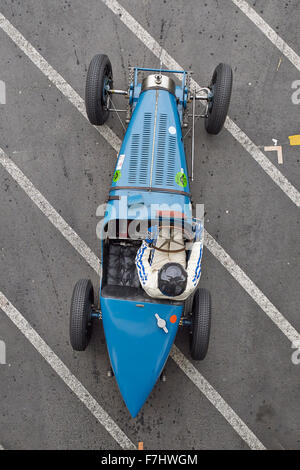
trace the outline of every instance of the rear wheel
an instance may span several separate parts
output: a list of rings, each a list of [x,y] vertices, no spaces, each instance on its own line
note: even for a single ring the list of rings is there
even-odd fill
[[[190,341],[190,351],[191,355],[194,360],[203,360],[207,353],[209,343],[211,320],[211,299],[210,292],[205,289],[197,289],[194,296],[192,311],[192,325]]]
[[[107,89],[108,87],[112,88],[112,78],[113,80],[112,67],[110,61],[107,55],[99,54],[94,56],[90,63],[87,74],[85,97],[85,102],[87,114],[90,122],[94,125],[103,125],[108,118],[109,112],[107,108],[109,95]]]
[[[72,348],[76,351],[81,351],[85,350],[90,340],[92,329],[92,307],[94,303],[94,290],[91,281],[87,279],[82,279],[77,282],[74,288],[71,302],[70,315],[70,340]]]
[[[210,86],[213,96],[209,104],[208,111],[208,115],[205,119],[205,126],[208,133],[213,134],[218,134],[223,127],[228,111],[231,96],[233,75],[231,67],[227,64],[221,63],[215,68]]]

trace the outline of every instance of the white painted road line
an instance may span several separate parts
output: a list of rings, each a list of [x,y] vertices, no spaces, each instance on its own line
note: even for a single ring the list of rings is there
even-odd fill
[[[84,101],[78,94],[64,79],[41,55],[24,37],[4,16],[0,11],[0,27],[12,40],[40,70],[69,100],[87,120],[88,119],[86,113]],[[120,140],[111,130],[106,124],[97,128],[99,132],[105,139],[110,141],[111,146],[117,151],[120,146]]]
[[[260,30],[287,59],[300,71],[300,58],[292,48],[271,28],[257,13],[245,0],[231,0]]]
[[[101,264],[99,259],[80,237],[78,235],[67,223],[60,215],[24,174],[5,153],[0,146],[0,163],[13,178],[48,219],[71,244],[77,251],[100,276],[101,274]]]
[[[291,200],[295,204],[300,208],[300,193],[263,153],[239,127],[228,116],[225,123],[225,127],[232,135],[254,159],[268,175]],[[150,51],[164,63],[167,68],[171,69],[184,70],[159,44],[116,0],[102,0],[105,5],[123,22]],[[190,86],[198,88],[201,86],[192,78]]]
[[[248,427],[220,395],[209,383],[198,370],[194,367],[192,363],[188,361],[184,354],[174,345],[170,355],[176,363],[187,376],[215,407],[229,423],[237,433],[247,444],[252,450],[265,450],[265,447]]]
[[[11,175],[16,181],[24,189],[26,193],[32,200],[41,210],[46,217],[48,217],[47,212],[58,214],[56,212],[46,199],[41,194],[32,184],[28,179],[14,163],[5,155],[1,155],[1,152],[4,153],[2,149],[0,149],[0,162],[7,169]],[[94,261],[91,265],[90,260],[90,253],[83,250],[79,251],[77,247],[73,243],[73,238],[68,237],[65,235],[69,233],[64,230],[60,230],[61,233],[94,269],[98,273],[100,261],[94,253]],[[210,389],[208,387],[205,389],[199,389],[206,395],[206,391]],[[213,404],[211,393],[207,397]],[[177,360],[176,358],[180,356],[177,353],[177,356],[172,357],[177,364]],[[186,374],[189,369],[184,370],[181,364],[180,367]],[[189,364],[189,360],[185,358],[185,364]],[[219,396],[219,394],[214,390],[215,395],[212,396]],[[29,182],[30,191],[28,191],[28,184]],[[44,201],[42,206],[39,201]],[[71,231],[73,230],[64,222]],[[84,243],[76,234],[83,245]],[[0,296],[0,308],[1,306],[1,294]],[[213,389],[207,382],[207,383],[212,391]],[[227,408],[230,409],[229,405],[226,404]],[[47,211],[43,210],[46,206]],[[13,309],[12,305],[9,310]],[[207,380],[203,378],[203,380]]]
[[[227,270],[257,304],[292,343],[300,340],[300,335],[297,331],[270,301],[266,296],[246,274],[233,260],[208,232],[205,229],[204,241],[207,248]]]
[[[47,362],[63,381],[99,422],[123,449],[136,449],[136,447],[132,442],[99,404],[82,384],[70,371],[67,367],[32,327],[23,316],[11,303],[0,290],[0,307],[3,311]]]

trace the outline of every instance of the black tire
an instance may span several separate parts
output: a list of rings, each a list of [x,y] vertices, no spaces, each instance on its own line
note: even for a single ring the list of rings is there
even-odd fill
[[[209,344],[210,331],[211,323],[211,299],[210,292],[205,289],[197,289],[194,296],[192,312],[192,326],[190,338],[190,349],[191,357],[195,360],[203,360],[206,356]]]
[[[108,95],[104,88],[105,84],[108,83],[112,88],[112,80],[113,76],[111,63],[107,55],[99,54],[94,56],[90,63],[87,74],[85,97],[86,110],[89,121],[94,125],[103,125],[108,118],[109,112],[106,107]]]
[[[208,117],[205,118],[205,125],[206,131],[210,134],[218,134],[223,127],[227,115],[231,97],[233,76],[232,69],[228,64],[220,63],[214,71],[210,87],[213,92],[213,98],[209,104],[208,113]]]
[[[74,288],[71,302],[70,315],[70,340],[72,348],[76,351],[84,351],[89,343],[92,331],[92,319],[91,315],[92,311],[92,306],[94,302],[94,290],[91,281],[87,279],[82,279],[77,282]]]

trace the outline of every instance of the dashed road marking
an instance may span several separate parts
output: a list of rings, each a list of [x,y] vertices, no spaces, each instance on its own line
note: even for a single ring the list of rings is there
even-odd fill
[[[300,58],[292,48],[271,28],[267,22],[263,20],[253,8],[244,0],[231,0],[260,30],[273,44],[300,72]]]
[[[224,417],[237,433],[247,444],[252,450],[265,450],[265,447],[249,428],[227,403],[225,401],[221,396],[210,384],[177,347],[174,345],[170,354],[174,361],[194,384],[206,397]]]
[[[48,345],[39,335],[17,309],[12,304],[0,290],[0,307],[3,311],[52,368],[63,381],[99,422],[123,449],[136,449],[136,447],[123,431],[119,427],[82,384],[71,372],[67,367]]]
[[[251,140],[228,115],[224,126],[254,159],[268,175],[273,181],[291,200],[295,204],[300,208],[300,193]],[[171,69],[184,70],[159,44],[119,3],[117,0],[102,0],[105,5],[117,16],[149,50],[165,64],[167,68]],[[191,86],[197,89],[201,86],[195,80],[191,79]]]

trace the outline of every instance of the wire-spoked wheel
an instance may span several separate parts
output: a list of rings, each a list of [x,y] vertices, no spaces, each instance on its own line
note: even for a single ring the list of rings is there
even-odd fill
[[[232,69],[228,64],[220,63],[214,71],[211,82],[210,87],[209,87],[212,93],[212,97],[208,105],[208,113],[205,119],[205,125],[206,129],[209,134],[218,134],[223,127],[227,115],[231,97],[233,76]]]
[[[190,351],[191,355],[194,360],[203,360],[206,356],[208,350],[211,324],[211,296],[209,291],[202,288],[196,290],[194,296],[192,310],[192,319],[190,339]]]
[[[107,55],[103,54],[99,54],[94,56],[90,63],[87,74],[85,97],[86,110],[89,121],[94,125],[102,125],[107,121],[109,114],[109,96],[108,89],[113,87],[113,76],[111,63]]]
[[[70,340],[72,348],[76,351],[84,351],[89,343],[92,332],[92,310],[94,302],[94,290],[91,281],[88,279],[82,279],[77,282],[74,288],[71,302],[70,315]]]

